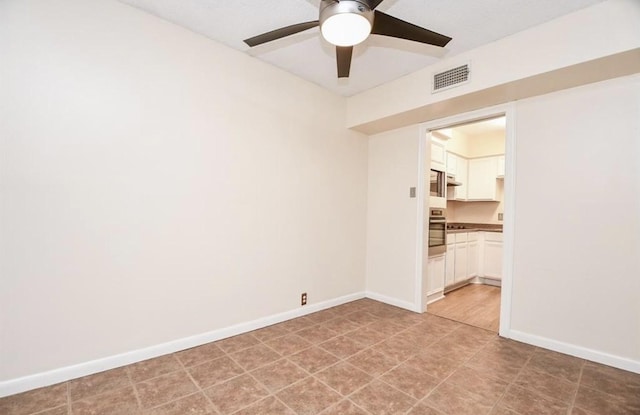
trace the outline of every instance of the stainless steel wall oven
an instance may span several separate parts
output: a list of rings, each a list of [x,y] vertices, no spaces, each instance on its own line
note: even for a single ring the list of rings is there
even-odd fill
[[[438,208],[430,208],[429,211],[428,256],[432,256],[445,253],[446,251],[446,209]]]

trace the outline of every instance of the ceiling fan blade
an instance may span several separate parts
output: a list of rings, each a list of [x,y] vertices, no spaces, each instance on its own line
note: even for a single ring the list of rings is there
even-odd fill
[[[338,78],[349,78],[353,49],[352,45],[348,47],[343,47],[337,46],[336,48],[337,68]]]
[[[369,0],[369,6],[371,10],[375,9],[383,0]]]
[[[393,37],[444,47],[452,38],[429,30],[375,10],[373,27],[371,33],[381,35]]]
[[[316,21],[311,21],[292,25],[284,27],[265,33],[244,40],[245,43],[251,47],[255,46],[275,40],[294,34],[310,29],[319,25],[319,20],[314,20]]]

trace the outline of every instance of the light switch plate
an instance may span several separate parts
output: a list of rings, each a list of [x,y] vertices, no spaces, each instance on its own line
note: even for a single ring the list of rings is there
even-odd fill
[[[503,221],[503,213],[498,213],[498,219],[499,221]]]
[[[410,187],[410,198],[415,198],[416,196],[416,187]]]

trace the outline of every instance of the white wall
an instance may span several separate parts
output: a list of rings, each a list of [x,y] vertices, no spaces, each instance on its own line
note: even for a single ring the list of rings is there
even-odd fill
[[[298,308],[301,292],[308,291],[310,305],[364,291],[367,178],[367,138],[344,128],[345,100],[245,55],[115,1],[60,0],[56,1],[17,0],[0,2],[0,196],[0,382],[132,351]]]
[[[627,368],[640,371],[640,235],[640,77],[635,76],[551,94],[517,103],[516,138],[516,194],[512,327],[519,338],[544,344],[551,340],[554,346],[563,344],[584,349],[586,357],[595,351],[599,358],[610,354],[612,365],[628,359]]]
[[[416,264],[420,259],[416,251],[419,235],[417,225],[418,220],[419,198],[409,198],[409,187],[418,187],[418,164],[419,142],[421,138],[418,126],[407,127],[369,137],[367,236],[367,292],[369,296],[404,308],[415,309],[416,273]]]

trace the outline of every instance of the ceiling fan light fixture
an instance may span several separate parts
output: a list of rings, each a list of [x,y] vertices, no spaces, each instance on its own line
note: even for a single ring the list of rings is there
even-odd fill
[[[355,0],[343,0],[339,2],[323,0],[320,12],[320,20],[321,32],[323,36],[328,42],[337,46],[352,46],[360,43],[366,39],[370,34],[372,29],[373,13],[370,9],[361,3]]]

